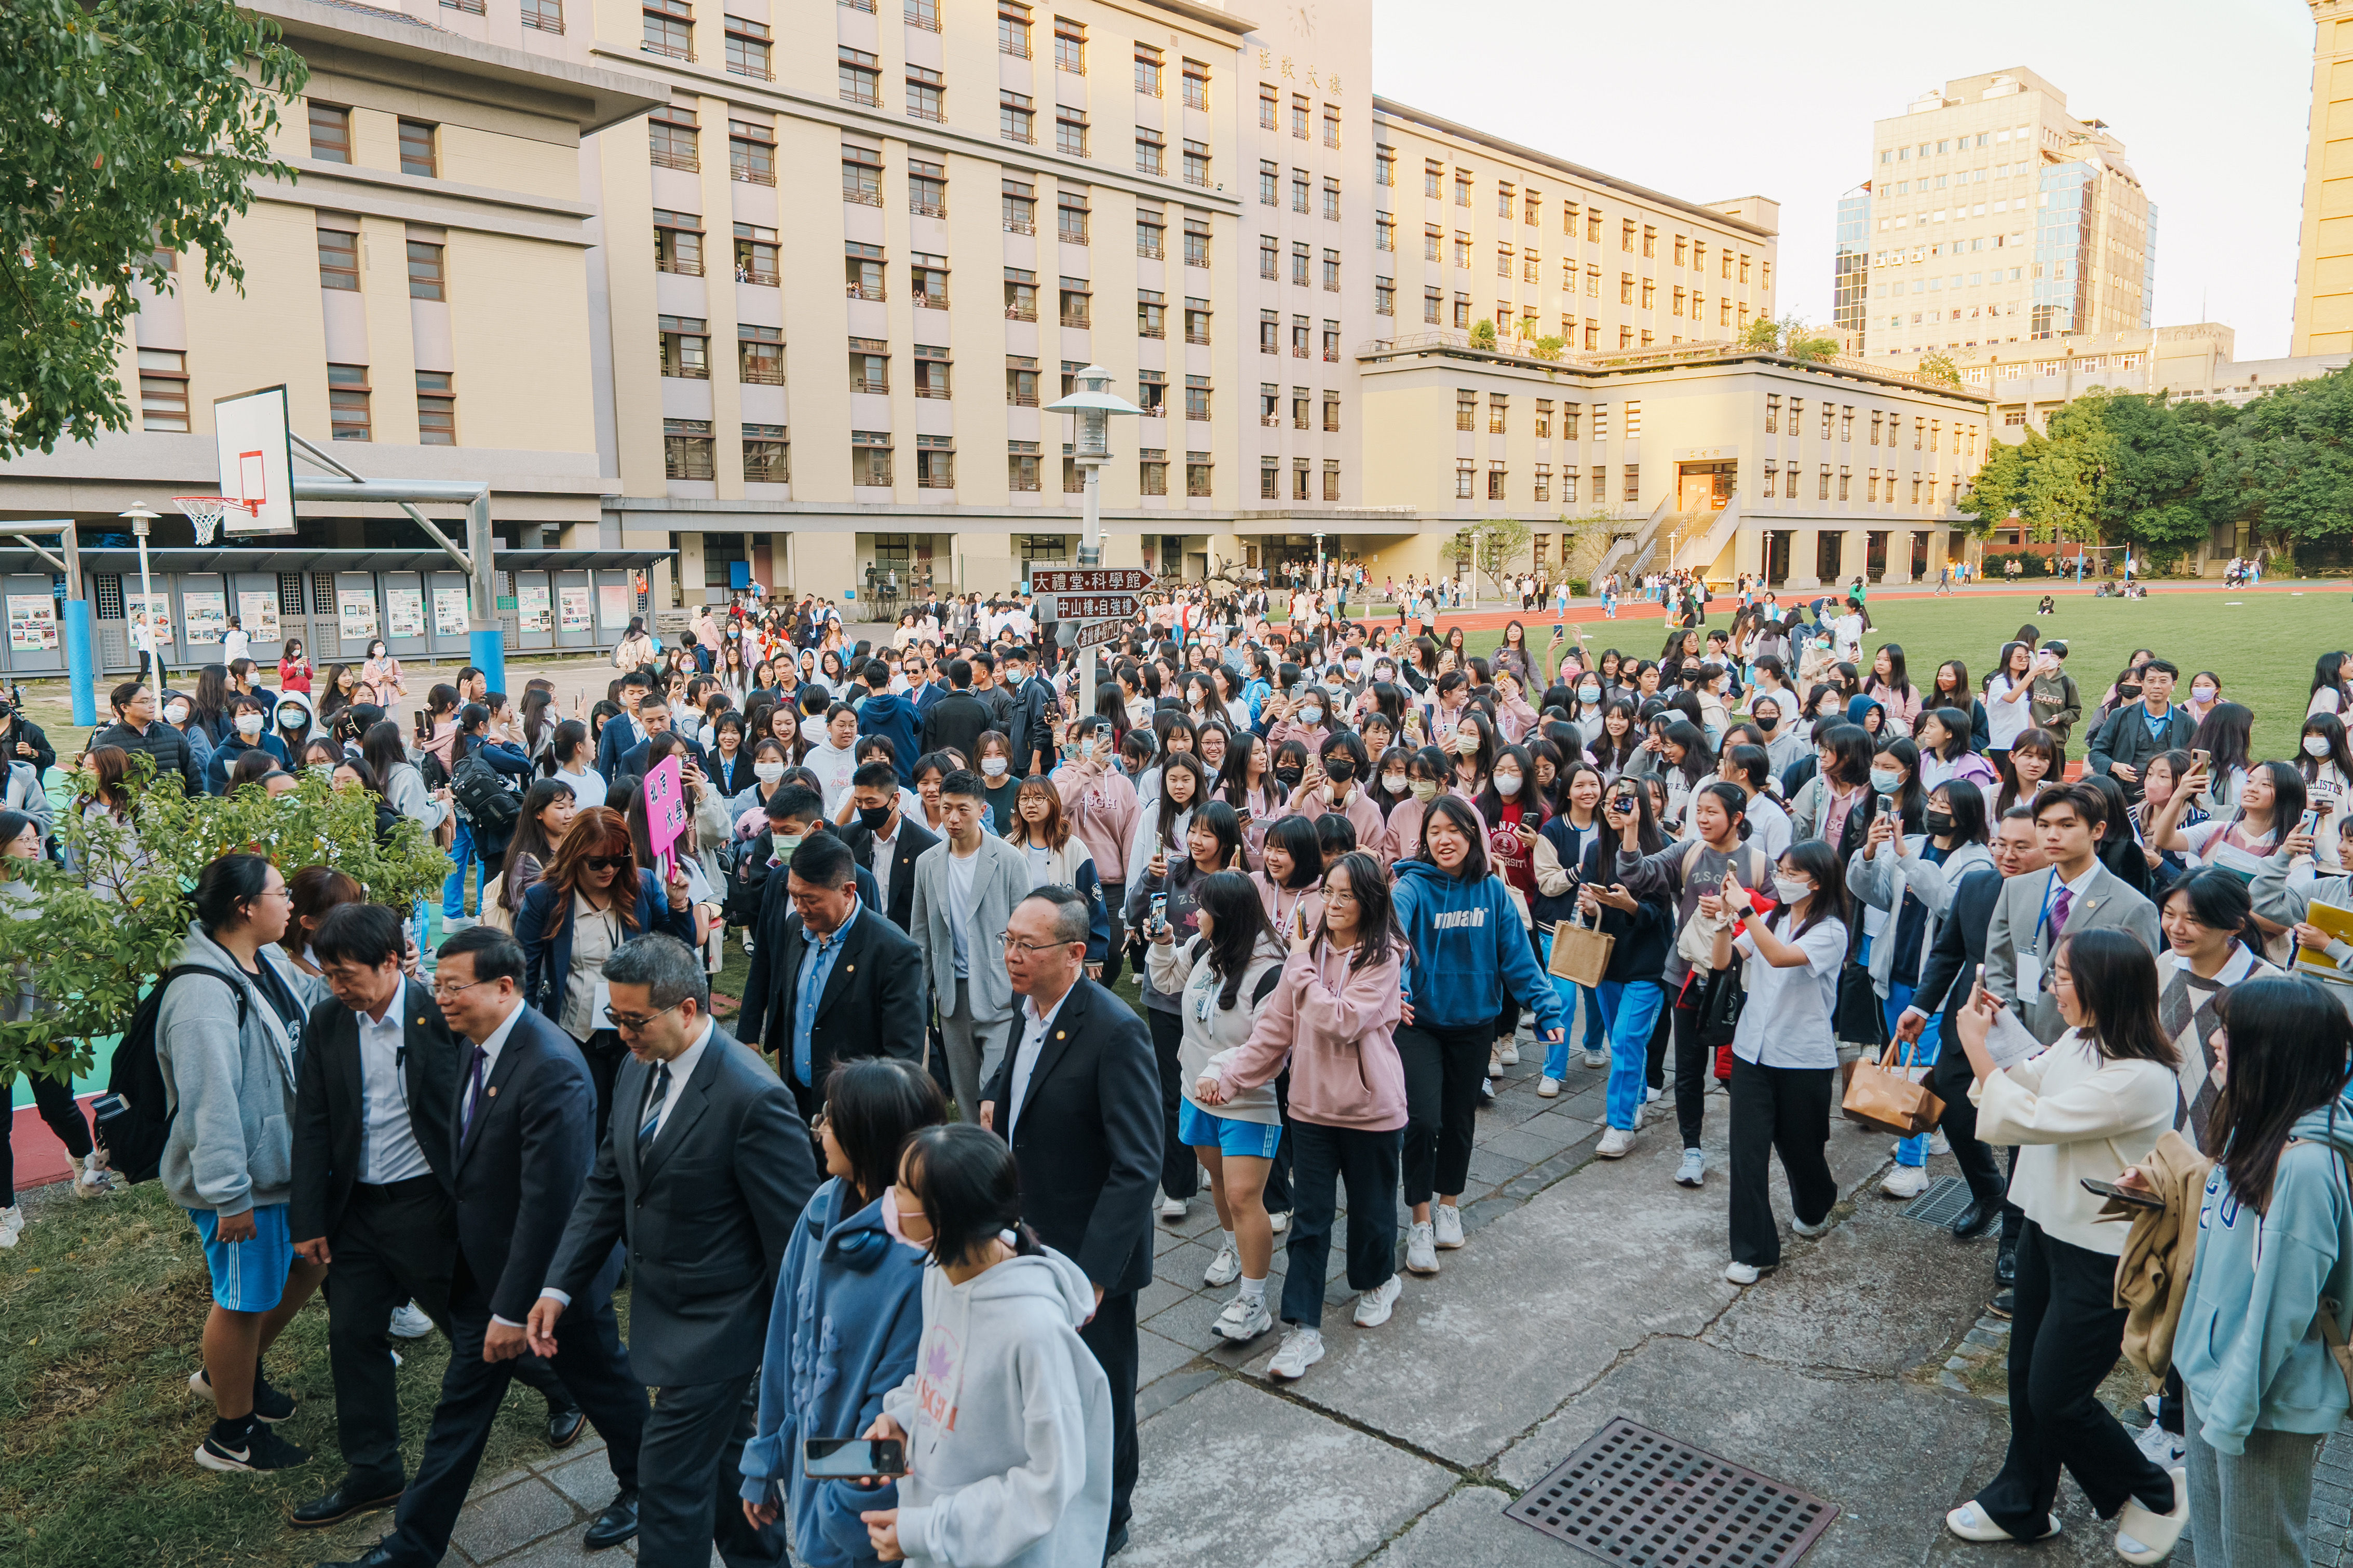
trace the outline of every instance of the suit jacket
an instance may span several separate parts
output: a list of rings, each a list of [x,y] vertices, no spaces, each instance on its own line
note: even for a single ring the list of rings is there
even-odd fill
[[[627,753],[646,742],[630,716],[625,712],[608,719],[598,737],[595,771],[609,784],[621,776],[622,760]]]
[[[717,1027],[687,1082],[671,1086],[674,1105],[641,1164],[635,1132],[654,1069],[632,1055],[622,1061],[615,1084],[612,1133],[602,1144],[543,1281],[578,1300],[618,1242],[627,1244],[631,1261],[630,1362],[633,1376],[656,1386],[709,1383],[750,1373],[761,1362],[773,1294],[794,1225],[818,1184],[811,1139],[785,1086],[759,1058]]]
[[[912,932],[912,912],[915,882],[914,865],[923,851],[941,842],[941,838],[902,812],[899,830],[892,842],[890,892],[884,912],[888,920],[902,931]],[[854,821],[840,833],[864,868],[874,872],[875,835],[861,823]]]
[[[861,1057],[890,1056],[921,1065],[927,1016],[922,952],[912,938],[863,902],[826,980],[811,1032],[811,1087],[820,1087],[831,1062]],[[790,1072],[796,994],[803,963],[809,950],[804,922],[780,892],[775,901],[783,917],[757,932],[738,1025],[744,1043],[759,1044],[765,1026],[767,1049],[776,1056],[779,1073]]]
[[[2189,747],[2197,726],[2188,712],[2179,705],[2171,706],[2158,735],[2151,736],[2144,705],[2137,700],[2113,710],[2092,738],[2086,762],[2091,773],[2110,773],[2116,762],[2128,764],[2138,774],[2150,758],[2170,750]],[[2131,781],[2118,780],[2129,796],[2137,798],[2143,787],[2137,777]]]
[[[651,742],[649,739],[631,747],[617,759],[617,772],[607,773],[600,769],[600,775],[614,783],[625,778],[640,777],[649,770],[647,752]],[[686,752],[707,775],[711,770],[707,753],[698,742],[681,734],[680,738]],[[608,721],[607,733],[612,729]]]
[[[524,952],[526,969],[523,994],[527,1002],[550,1019],[561,1020],[571,963],[574,924],[569,905],[558,910],[558,889],[552,881],[541,880],[528,889],[516,918],[514,933]],[[635,928],[624,928],[623,939],[659,931],[674,936],[691,948],[695,945],[693,907],[672,910],[653,870],[640,868],[638,894],[634,907]],[[554,921],[560,918],[563,925],[550,932]],[[607,1026],[598,1019],[596,1028]]]
[[[1107,1295],[1139,1289],[1152,1279],[1151,1205],[1162,1163],[1160,1083],[1149,1034],[1143,1020],[1113,993],[1082,975],[1069,993],[1037,1058],[1018,1117],[1008,1100],[1026,1020],[1018,1021],[1001,1068],[983,1091],[1001,1136],[1008,1124],[1020,1176],[1023,1216],[1046,1244],[1074,1260]]]
[[[978,768],[977,742],[979,734],[997,727],[989,707],[967,689],[953,690],[935,702],[920,708],[923,721],[922,742],[925,753],[952,748],[965,757],[969,766]]]
[[[2098,867],[2084,894],[2073,902],[2063,933],[2043,918],[2046,899],[2056,895],[2052,883],[2055,868],[2007,879],[1993,906],[1985,942],[1986,986],[1990,993],[2018,1006],[2021,1022],[2045,1045],[2056,1039],[2067,1027],[2048,988],[2025,997],[2019,996],[2017,954],[2023,950],[2040,958],[2046,987],[2051,961],[2061,938],[2100,927],[2121,927],[2134,932],[2153,953],[2162,950],[2156,906],[2103,867]]]
[[[361,1168],[363,1133],[363,1079],[359,1058],[357,1014],[332,998],[314,1006],[305,1029],[300,1063],[292,1142],[294,1181],[288,1221],[298,1241],[333,1235]],[[460,1072],[460,1048],[427,986],[406,978],[395,1005],[403,1016],[402,1070],[413,1134],[433,1174],[450,1185],[455,1150],[451,1133],[455,1088]]]
[[[450,1125],[456,1149],[451,1179],[457,1206],[459,1256],[497,1317],[522,1323],[538,1297],[595,1156],[597,1135],[595,1089],[578,1047],[553,1024],[526,1005],[516,1018],[485,1085],[483,1100],[468,1129],[463,1115],[465,1046],[459,1046],[459,1080],[451,1096]]]
[[[1014,1017],[1020,1002],[1012,994],[997,938],[1007,928],[1013,907],[1030,891],[1029,872],[1024,854],[1001,837],[983,835],[974,878],[974,910],[967,927],[969,1002],[975,1019],[985,1024]],[[922,947],[926,970],[944,1010],[953,1006],[955,973],[947,858],[953,847],[944,839],[920,856],[915,868],[915,890],[910,922],[911,933]]]
[[[1954,889],[1950,906],[1923,962],[1912,1005],[1929,1016],[1943,1012],[1946,1030],[1957,1027],[1954,1018],[1968,1001],[1974,982],[1976,966],[1985,960],[1988,929],[1994,904],[2004,886],[2004,879],[1992,868],[1981,867],[1965,875]]]

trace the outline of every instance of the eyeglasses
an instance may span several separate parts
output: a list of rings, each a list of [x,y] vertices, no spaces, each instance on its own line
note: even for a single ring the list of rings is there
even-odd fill
[[[685,998],[648,1016],[621,1015],[607,1006],[603,1009],[603,1015],[617,1029],[632,1033],[643,1030],[658,1018],[681,1005]]]
[[[1033,954],[1051,952],[1060,948],[1079,944],[1059,942],[1037,943],[1019,939],[1008,931],[998,933],[998,940],[1003,948],[1009,951],[1016,949]]]
[[[452,999],[465,990],[491,982],[480,980],[460,984],[451,984],[437,978],[432,986],[432,994],[438,1000]]]
[[[610,870],[628,865],[633,858],[628,856],[603,856],[584,858],[581,863],[584,868],[594,870]]]

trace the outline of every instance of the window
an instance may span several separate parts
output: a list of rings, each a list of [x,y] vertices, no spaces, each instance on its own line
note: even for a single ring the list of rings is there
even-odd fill
[[[522,0],[521,17],[523,26],[538,30],[558,34],[565,33],[562,0]]]
[[[1469,295],[1458,292],[1453,297],[1451,303],[1452,326],[1457,330],[1468,331],[1470,324],[1471,306]]]
[[[1261,236],[1259,250],[1260,266],[1258,274],[1264,279],[1279,279],[1279,247],[1277,240],[1272,236]]]
[[[1206,143],[1189,140],[1183,142],[1183,179],[1186,184],[1198,187],[1208,188],[1211,184],[1209,151]]]
[[[1853,438],[1853,428],[1856,410],[1851,405],[1845,405],[1841,411],[1840,440],[1844,443],[1851,443]]]
[[[918,469],[916,481],[918,489],[954,489],[954,464],[953,437],[943,436],[918,435],[917,439]]]
[[[1011,440],[1008,444],[1008,489],[1017,492],[1038,492],[1040,489],[1039,443]]]
[[[1630,305],[1634,303],[1634,294],[1635,279],[1631,273],[1620,273],[1620,300],[1621,304]]]
[[[1640,500],[1639,466],[1630,464],[1623,468],[1623,480],[1622,500],[1627,502],[1636,502]]]
[[[1261,129],[1273,130],[1278,129],[1278,115],[1279,97],[1275,88],[1261,84],[1259,92],[1259,123]]]
[[[1290,125],[1291,133],[1294,138],[1304,140],[1309,136],[1309,100],[1303,95],[1293,94],[1291,100]]]
[[[1879,500],[1879,470],[1874,468],[1868,470],[1866,478],[1866,500],[1874,503]]]
[[[1534,226],[1539,224],[1541,201],[1539,194],[1532,189],[1525,194],[1524,210],[1524,224]]]
[[[1803,399],[1793,397],[1789,400],[1788,428],[1789,434],[1794,437],[1802,436],[1803,419],[1805,403]]]
[[[739,324],[739,380],[745,384],[782,385],[784,382],[781,328]]]
[[[1055,65],[1058,69],[1084,75],[1085,30],[1083,25],[1071,19],[1058,16],[1054,22]]]
[[[712,479],[714,476],[714,446],[710,421],[692,419],[664,419],[666,478],[676,479]]]
[[[1037,320],[1037,294],[1034,272],[1007,268],[1005,271],[1005,313],[1008,320],[1032,321]]]
[[[1160,49],[1139,43],[1134,46],[1134,81],[1136,93],[1155,98],[1163,97],[1164,56]]]
[[[1456,231],[1453,240],[1453,265],[1459,268],[1468,268],[1471,264],[1471,242],[1468,235],[1461,231]]]
[[[999,95],[1000,138],[1025,144],[1034,144],[1034,101],[1029,96],[1001,89]]]
[[[1475,391],[1458,388],[1456,396],[1455,428],[1459,431],[1472,431],[1475,427],[1478,398]]]
[[[1303,316],[1293,316],[1291,321],[1292,352],[1293,357],[1308,358],[1310,329],[1309,318]]]
[[[1208,300],[1187,298],[1184,313],[1185,341],[1189,344],[1205,346],[1209,344],[1211,311]]]
[[[402,174],[427,178],[438,176],[437,126],[425,122],[403,119],[397,124],[399,158]]]
[[[911,278],[914,305],[919,309],[946,310],[948,306],[948,274],[944,258],[917,254],[911,262]]]
[[[1261,500],[1280,500],[1280,467],[1278,459],[1271,458],[1261,458],[1260,493]]]
[[[1327,433],[1337,433],[1340,429],[1340,397],[1337,391],[1327,389],[1323,394],[1322,403],[1323,416],[1322,428]]]
[[[1441,198],[1443,195],[1444,168],[1442,164],[1433,160],[1425,161],[1425,198],[1433,200]]]
[[[708,329],[704,320],[664,315],[658,318],[660,345],[661,373],[664,376],[700,379],[708,379]]]
[[[1309,389],[1303,387],[1293,387],[1292,398],[1292,420],[1293,428],[1303,430],[1311,428],[1310,399]]]
[[[760,79],[773,79],[771,32],[766,25],[731,16],[724,17],[725,39],[725,68],[731,73]],[[935,11],[932,26],[936,31],[937,24]]]
[[[1376,216],[1376,247],[1377,251],[1395,252],[1395,226],[1392,215],[1378,212]]]
[[[338,441],[369,441],[373,439],[367,366],[334,363],[328,364],[332,439]],[[142,403],[149,377],[142,370]],[[185,428],[184,399],[183,421],[180,428]],[[150,419],[148,428],[156,427]]]
[[[1279,205],[1279,192],[1280,174],[1278,165],[1271,161],[1261,160],[1259,167],[1259,200],[1261,205],[1271,206]]]
[[[1458,459],[1456,466],[1455,497],[1459,500],[1474,500],[1475,466],[1472,461]]]
[[[1562,472],[1560,501],[1564,503],[1572,504],[1577,502],[1579,474],[1577,468],[1574,466],[1564,466]]]
[[[1818,500],[1831,500],[1831,468],[1828,465],[1821,465],[1819,470]]]
[[[415,300],[443,300],[447,298],[444,268],[444,248],[441,245],[411,239],[406,245],[409,295]]]
[[[1439,324],[1441,321],[1443,298],[1441,290],[1434,287],[1425,287],[1423,293],[1424,319],[1425,324]]]
[[[838,85],[841,100],[867,106],[879,106],[879,67],[877,56],[872,53],[842,46],[838,47]]]
[[[1210,240],[1209,221],[1206,216],[1187,214],[1184,219],[1183,243],[1185,265],[1206,268],[1210,265],[1209,247]]]
[[[1337,149],[1340,145],[1340,111],[1336,106],[1326,104],[1322,107],[1322,142],[1326,147]]]
[[[1182,94],[1184,106],[1190,109],[1206,110],[1209,68],[1208,65],[1187,58],[1182,62]]]
[[[999,47],[1000,52],[1026,58],[1031,55],[1029,41],[1030,15],[1029,5],[1000,1],[997,8]]]
[[[1778,462],[1768,458],[1763,465],[1761,495],[1763,499],[1775,499],[1778,472]]]
[[[1084,111],[1067,105],[1058,105],[1056,110],[1057,122],[1057,151],[1067,155],[1083,157],[1087,156],[1087,119]]]
[[[421,371],[416,373],[420,445],[457,446],[454,384],[451,373]]]
[[[1166,380],[1165,372],[1145,369],[1138,372],[1138,404],[1147,417],[1164,418],[1166,413]]]
[[[1534,487],[1533,500],[1539,502],[1546,502],[1550,500],[1551,473],[1550,464],[1538,462],[1535,467],[1533,483]],[[1540,568],[1543,563],[1542,555],[1545,541],[1540,535],[1537,542],[1538,555],[1536,563]]]
[[[1212,458],[1208,452],[1188,451],[1187,455],[1187,496],[1207,498],[1212,496]]]
[[[1338,502],[1341,499],[1340,469],[1337,460],[1327,459],[1324,462],[1322,498],[1325,502]]]
[[[744,121],[730,120],[730,173],[732,180],[774,186],[776,183],[775,144],[773,130]]]
[[[1539,439],[1549,439],[1551,436],[1553,399],[1536,399],[1535,406],[1534,436]]]
[[[1281,316],[1277,311],[1261,310],[1260,316],[1260,331],[1259,344],[1261,353],[1268,354],[1278,354],[1280,350]]]
[[[841,159],[843,197],[846,202],[879,207],[881,204],[881,181],[882,174],[879,152],[846,144],[842,149]]]
[[[1322,216],[1327,220],[1337,221],[1340,216],[1340,185],[1336,177],[1324,176],[1322,183]]]
[[[909,117],[936,122],[944,121],[944,79],[943,73],[910,64],[906,68],[905,91],[905,111]]]
[[[350,110],[345,108],[311,101],[308,106],[311,156],[316,161],[349,164],[351,161]]]
[[[909,210],[912,215],[938,218],[945,218],[946,173],[943,165],[912,159],[908,164]]]
[[[1377,150],[1377,167],[1376,172],[1377,184],[1385,188],[1394,188],[1396,154],[1392,148],[1379,146]]]
[[[1523,254],[1523,281],[1531,284],[1540,283],[1541,278],[1541,254],[1532,248]]]
[[[1058,238],[1062,243],[1084,246],[1089,243],[1089,201],[1085,195],[1064,190],[1058,194]]]
[[[1303,501],[1311,500],[1309,459],[1296,458],[1293,461],[1293,500]]]
[[[1208,421],[1211,416],[1211,380],[1205,376],[1187,375],[1185,385],[1186,418],[1189,421]]]
[[[1601,288],[1601,271],[1598,265],[1588,264],[1586,268],[1586,292],[1588,297],[1597,299],[1600,297]]]
[[[1375,314],[1395,317],[1395,288],[1392,279],[1375,278]]]
[[[641,47],[643,51],[691,61],[696,58],[692,49],[691,8],[687,0],[643,0]]]
[[[852,482],[854,486],[890,487],[892,483],[891,433],[852,430]]]
[[[1454,205],[1464,207],[1472,205],[1472,176],[1469,171],[1457,169],[1454,175],[1453,193]]]
[[[1874,410],[1872,414],[1869,438],[1869,444],[1875,447],[1881,444],[1881,430],[1883,415],[1881,411]],[[1892,434],[1889,444],[1894,445]]]
[[[700,276],[703,274],[702,240],[699,216],[655,208],[653,214],[657,270],[688,276]]]
[[[936,33],[942,31],[938,0],[905,0],[904,19],[908,25]]]
[[[845,245],[845,273],[848,298],[873,301],[881,301],[887,298],[884,270],[885,256],[881,247],[850,241]]]
[[[1309,176],[1307,171],[1295,169],[1292,172],[1291,187],[1291,210],[1304,215],[1308,210],[1308,185]]]
[[[649,120],[651,163],[656,166],[699,173],[697,141],[698,120],[692,111],[668,104],[654,110]]]
[[[1919,474],[1915,473],[1911,478],[1911,502],[1915,505],[1921,500],[1921,479]]]
[[[1609,414],[1609,406],[1607,403],[1594,405],[1591,422],[1591,438],[1597,442],[1607,441],[1609,434],[1608,427]]]
[[[1085,279],[1077,279],[1065,277],[1060,279],[1060,322],[1062,326],[1084,330],[1091,327],[1091,290]]]
[[[1159,132],[1148,128],[1137,127],[1134,138],[1135,168],[1137,173],[1155,175],[1165,174],[1165,142]]]
[[[1322,258],[1322,286],[1324,290],[1337,292],[1340,289],[1340,263],[1338,251],[1334,249],[1324,249]]]
[[[1490,393],[1488,400],[1488,433],[1494,435],[1507,434],[1508,422],[1508,395]]]
[[[1586,237],[1588,243],[1599,243],[1602,238],[1603,216],[1598,209],[1588,209],[1587,232]]]
[[[1851,469],[1842,466],[1838,470],[1837,500],[1843,502],[1851,500]]]
[[[188,384],[185,352],[145,349],[137,350],[142,429],[185,433],[190,430]],[[364,439],[364,391],[361,405],[363,433],[358,438]],[[343,438],[340,424],[335,430],[336,438]],[[360,381],[364,384],[364,369],[360,370]]]
[[[357,232],[322,227],[317,229],[321,287],[331,289],[358,290],[361,287],[359,274],[358,237]]]
[[[1158,259],[1164,257],[1165,235],[1165,216],[1160,213],[1139,209],[1137,216],[1136,244],[1138,257]]]
[[[1765,434],[1778,434],[1782,397],[1778,395],[1768,395],[1766,399],[1764,424]]]
[[[1039,405],[1039,374],[1034,359],[1025,356],[1008,356],[1006,376],[1007,403],[1012,406],[1035,407]]]
[[[1508,222],[1514,215],[1516,192],[1515,186],[1508,182],[1499,182],[1497,188],[1497,216]]]

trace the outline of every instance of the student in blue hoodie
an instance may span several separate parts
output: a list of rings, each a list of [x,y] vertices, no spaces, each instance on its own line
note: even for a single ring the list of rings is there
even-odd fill
[[[2316,1321],[2322,1298],[2336,1301],[2339,1328],[2353,1300],[2353,1202],[2345,1159],[2353,1152],[2353,1101],[2346,1087],[2353,1029],[2338,1005],[2315,981],[2283,976],[2253,981],[2224,993],[2216,1055],[2226,1078],[2208,1125],[2209,1145],[2222,1152],[2203,1189],[2194,1270],[2173,1343],[2173,1363],[2188,1392],[2186,1461],[2196,1560],[2245,1568],[2308,1563],[2304,1539],[2317,1447],[2348,1413],[2348,1388]]]
[[[761,1376],[756,1436],[743,1448],[741,1494],[746,1517],[763,1527],[789,1507],[797,1561],[817,1568],[878,1563],[860,1511],[895,1506],[895,1490],[811,1479],[802,1471],[803,1443],[810,1437],[847,1437],[864,1433],[881,1413],[883,1398],[913,1373],[921,1335],[924,1249],[899,1237],[891,1191],[903,1146],[915,1131],[944,1121],[945,1102],[932,1076],[903,1061],[881,1057],[841,1062],[828,1077],[821,1139],[829,1179],[814,1193],[793,1233],[775,1293]]]
[[[1557,994],[1537,963],[1517,910],[1502,878],[1490,874],[1484,823],[1469,801],[1442,794],[1430,803],[1422,822],[1417,856],[1397,863],[1394,898],[1398,925],[1409,940],[1408,1012],[1395,1039],[1405,1068],[1409,1118],[1403,1138],[1403,1185],[1413,1214],[1406,1268],[1423,1276],[1438,1272],[1436,1250],[1461,1247],[1463,1236],[1457,1201],[1466,1184],[1480,1089],[1483,1085],[1497,1018],[1508,998],[1536,1012],[1538,1037],[1547,1043],[1565,1039],[1567,1017]]]
[[[868,692],[858,705],[858,733],[862,736],[881,735],[892,742],[893,764],[902,786],[913,786],[914,761],[922,752],[923,717],[911,702],[888,691],[892,676],[889,666],[880,658],[867,660],[860,673]]]

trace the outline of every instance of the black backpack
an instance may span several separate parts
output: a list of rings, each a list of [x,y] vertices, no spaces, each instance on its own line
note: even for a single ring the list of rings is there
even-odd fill
[[[111,1059],[107,1096],[93,1105],[95,1141],[106,1150],[109,1167],[132,1184],[155,1179],[172,1123],[156,1051],[157,1021],[165,993],[174,980],[185,975],[210,976],[232,991],[240,1031],[245,1024],[248,1003],[245,988],[213,968],[190,963],[167,970],[142,1002],[125,1029]]]
[[[460,817],[475,827],[500,833],[512,826],[520,815],[520,801],[504,774],[490,765],[477,751],[470,752],[452,773],[449,786]]]

